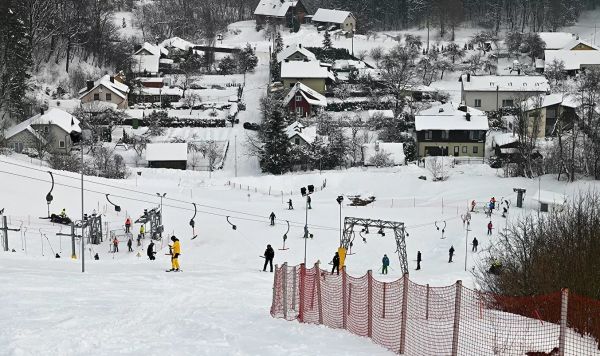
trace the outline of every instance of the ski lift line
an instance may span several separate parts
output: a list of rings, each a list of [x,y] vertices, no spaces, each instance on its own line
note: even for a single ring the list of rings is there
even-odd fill
[[[263,216],[257,214],[223,208],[213,206],[204,204],[196,203],[197,206],[212,209],[238,214],[251,216],[259,218],[263,218]],[[156,194],[149,193],[128,188],[121,187],[104,183],[102,183],[91,181],[87,181],[90,183],[131,192],[143,195],[154,197]],[[42,172],[47,173],[47,171],[10,162],[0,160],[0,163],[5,163],[18,166],[24,168]],[[195,204],[193,202],[167,197],[163,199],[173,201],[185,204]],[[54,173],[57,176],[63,177],[79,181],[81,179],[78,177],[72,177],[64,174]],[[310,225],[314,228],[316,227],[324,229],[338,229],[332,227],[317,225]],[[297,224],[303,227],[305,223],[299,222],[290,222],[293,224]],[[276,219],[283,223],[285,220],[280,219]],[[67,185],[56,183],[59,185],[67,186]],[[118,197],[118,196],[113,194],[113,196]],[[101,193],[105,195],[107,193]]]
[[[203,214],[222,217],[226,217],[229,216],[236,219],[247,221],[258,222],[263,223],[264,219],[259,220],[243,217],[221,214],[213,212],[205,211],[198,210],[198,212]],[[156,204],[155,202],[151,201],[134,198],[118,195],[113,195],[114,197],[140,202],[150,204]],[[2,171],[0,169],[0,173],[3,173],[16,176],[33,180],[46,182],[42,179],[28,176],[10,172]],[[339,228],[330,227],[326,227],[314,225],[309,225],[309,227],[319,230],[326,230],[337,231]],[[174,205],[164,204],[162,206],[173,208],[189,211],[193,211],[193,209]],[[80,190],[80,187],[60,183],[56,183],[56,185],[62,186],[73,189]],[[102,195],[105,195],[106,193],[94,190],[88,189],[84,189],[84,191]],[[290,222],[291,225],[299,228],[304,227],[304,223],[294,222]],[[278,219],[282,224],[286,220]]]

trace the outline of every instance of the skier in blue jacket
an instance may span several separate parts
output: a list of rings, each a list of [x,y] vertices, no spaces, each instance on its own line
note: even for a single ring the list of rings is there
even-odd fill
[[[382,274],[386,274],[388,273],[389,259],[387,255],[385,253],[384,256],[382,259]]]

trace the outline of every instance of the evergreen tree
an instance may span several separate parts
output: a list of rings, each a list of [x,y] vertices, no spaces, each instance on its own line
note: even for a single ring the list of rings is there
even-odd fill
[[[273,174],[282,174],[288,171],[290,166],[290,143],[285,131],[286,125],[285,119],[279,103],[267,98],[262,102],[263,120],[260,135],[260,139],[263,145],[259,155],[259,161],[262,171]]]
[[[16,118],[23,118],[25,114],[25,95],[29,87],[30,69],[32,64],[31,57],[31,49],[28,31],[25,24],[28,16],[26,6],[23,1],[17,0],[3,1],[0,7],[0,120],[6,116]]]
[[[219,67],[219,73],[222,75],[229,75],[234,73],[237,67],[235,62],[231,56],[225,56],[227,57],[223,58],[219,64],[218,69]]]
[[[324,49],[330,49],[334,46],[332,46],[332,42],[330,34],[328,30],[327,29],[324,33],[323,46]]]
[[[254,71],[258,63],[258,59],[253,49],[249,43],[247,43],[246,47],[241,50],[241,51],[237,56],[237,62],[239,71],[244,74],[244,84],[245,82],[246,73]]]
[[[273,52],[275,56],[275,57],[284,49],[284,45],[282,37],[280,32],[278,31],[277,31],[274,42],[274,48]]]

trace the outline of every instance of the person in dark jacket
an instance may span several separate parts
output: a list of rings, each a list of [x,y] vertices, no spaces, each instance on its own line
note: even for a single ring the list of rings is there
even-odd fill
[[[94,256],[94,260],[99,260],[99,256],[97,252]]]
[[[155,256],[156,252],[154,250],[154,243],[155,242],[151,241],[147,248],[147,256],[148,256],[150,260],[155,260]]]
[[[390,263],[389,259],[387,255],[388,254],[384,254],[383,258],[382,259],[382,274],[387,274],[388,272],[388,267]]]
[[[307,201],[308,209],[312,209],[312,208],[311,204],[312,200],[310,196],[307,196]]]
[[[132,238],[129,238],[127,244],[128,248],[128,252],[134,252],[134,250],[132,248]]]
[[[293,206],[292,199],[289,199],[288,202],[288,210],[293,210]]]
[[[475,236],[472,242],[472,252],[477,252],[478,250],[478,241]]]
[[[455,250],[453,246],[451,246],[451,248],[449,250],[449,259],[448,263],[451,263],[452,261]]]
[[[333,258],[332,263],[333,265],[331,273],[332,275],[337,269],[337,275],[339,275],[339,270],[340,258],[338,252],[336,252]]]
[[[492,235],[493,226],[492,221],[489,221],[488,225],[487,223],[487,235]]]
[[[420,263],[421,265],[422,257],[421,253],[422,252],[418,251],[417,256],[417,266],[416,270],[420,270],[421,268]]]
[[[273,272],[273,261],[275,254],[274,250],[273,249],[269,243],[264,253],[265,262],[264,264],[263,271],[266,271],[267,265],[268,263],[270,266],[270,272]]]
[[[275,216],[274,212],[272,212],[269,217],[270,217],[270,225],[273,226],[275,225],[275,221],[276,215]]]

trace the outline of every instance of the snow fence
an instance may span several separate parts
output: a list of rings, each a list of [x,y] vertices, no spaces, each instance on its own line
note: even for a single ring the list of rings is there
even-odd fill
[[[533,356],[552,355],[600,355],[600,302],[573,294],[566,289],[552,294],[527,297],[510,297],[481,292],[464,287],[459,280],[454,286],[434,287],[414,283],[406,276],[393,282],[382,282],[373,278],[372,271],[361,277],[349,276],[343,268],[339,275],[320,269],[318,264],[308,270],[304,265],[290,266],[284,265],[275,270],[271,313],[273,317],[343,329],[357,335],[370,338],[374,342],[398,354],[415,355],[525,355]]]

